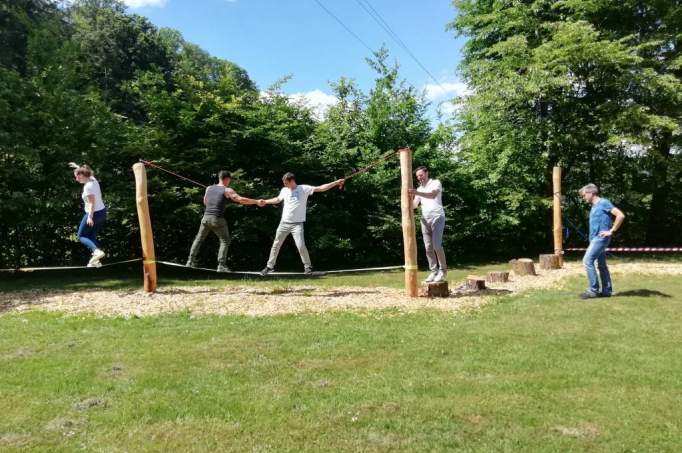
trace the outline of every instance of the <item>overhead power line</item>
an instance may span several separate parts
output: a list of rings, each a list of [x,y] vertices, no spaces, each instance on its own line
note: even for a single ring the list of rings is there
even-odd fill
[[[339,18],[323,4],[322,4],[320,0],[315,0],[316,3],[328,14],[333,18],[350,34],[366,48],[372,53],[375,51],[367,44],[356,34]]]
[[[381,26],[384,30],[415,62],[443,91],[444,94],[448,92],[446,90],[441,84],[409,48],[393,29],[390,26],[377,10],[370,4],[368,0],[355,0],[362,8],[377,24]]]

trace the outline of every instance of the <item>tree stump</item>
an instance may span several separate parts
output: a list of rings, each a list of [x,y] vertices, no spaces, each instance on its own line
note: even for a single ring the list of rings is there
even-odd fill
[[[422,297],[449,297],[449,289],[447,280],[440,282],[423,282],[419,295]]]
[[[526,258],[518,258],[520,259],[511,260],[510,263],[512,266],[512,270],[515,274],[523,276],[524,275],[537,275],[534,266],[533,260]]]
[[[556,254],[543,254],[539,256],[540,269],[561,269],[561,257]]]
[[[486,288],[485,284],[485,280],[481,277],[474,275],[468,275],[466,279],[465,285],[466,289],[471,290],[482,290]]]
[[[503,283],[508,282],[509,278],[509,272],[503,271],[494,271],[488,273],[486,278],[486,282],[489,283]]]

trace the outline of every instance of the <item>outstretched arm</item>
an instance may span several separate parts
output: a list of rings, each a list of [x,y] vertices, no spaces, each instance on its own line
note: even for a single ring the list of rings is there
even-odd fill
[[[225,196],[235,202],[244,205],[254,205],[258,204],[258,200],[241,196],[232,189],[227,187],[225,191]]]
[[[279,196],[268,199],[258,201],[260,205],[273,205],[281,203],[283,201]]]
[[[339,187],[340,186],[344,183],[345,179],[338,179],[338,180],[325,184],[319,186],[313,187],[313,192],[317,193],[318,192],[324,192],[329,190],[335,187]]]

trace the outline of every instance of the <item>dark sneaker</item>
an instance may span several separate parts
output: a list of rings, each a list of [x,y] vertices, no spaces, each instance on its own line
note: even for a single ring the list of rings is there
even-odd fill
[[[598,297],[603,298],[607,298],[612,296],[612,293],[599,293]]]
[[[312,268],[308,268],[304,269],[304,275],[312,275],[314,272]]]
[[[599,296],[598,294],[590,291],[586,291],[580,294],[580,298],[584,300],[598,298]]]
[[[265,267],[260,273],[261,276],[266,276],[270,273],[274,271],[274,269],[267,267]]]
[[[218,265],[217,270],[217,272],[222,273],[228,273],[232,271],[226,266],[222,265]]]

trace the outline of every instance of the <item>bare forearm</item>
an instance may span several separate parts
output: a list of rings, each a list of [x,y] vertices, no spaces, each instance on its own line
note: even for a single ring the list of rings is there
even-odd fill
[[[612,227],[611,230],[613,232],[617,231],[621,226],[624,220],[625,216],[623,215],[618,215],[620,216],[616,216],[616,218]]]
[[[269,205],[273,205],[278,204],[282,201],[278,198],[276,197],[274,198],[273,198],[265,200],[265,204]]]
[[[253,205],[258,204],[258,200],[253,199],[245,197],[238,197],[240,198],[236,201],[240,204],[243,205]]]
[[[418,196],[429,199],[435,199],[437,196],[438,192],[434,191],[435,192],[421,192],[417,190],[415,192],[416,197],[417,196]]]

